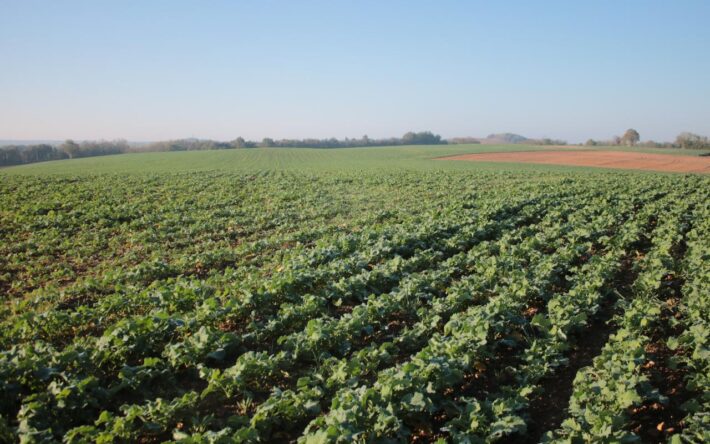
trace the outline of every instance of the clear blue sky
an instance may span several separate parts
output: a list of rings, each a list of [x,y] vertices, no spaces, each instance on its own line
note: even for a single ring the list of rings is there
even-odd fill
[[[448,137],[510,131],[533,137],[559,137],[575,142],[592,138],[607,138],[634,126],[644,139],[671,140],[681,130],[710,135],[710,0],[622,1],[203,1],[0,1],[0,139],[126,138],[130,140],[152,140],[195,136],[226,140],[241,136],[251,138],[395,136],[409,130],[430,130]]]

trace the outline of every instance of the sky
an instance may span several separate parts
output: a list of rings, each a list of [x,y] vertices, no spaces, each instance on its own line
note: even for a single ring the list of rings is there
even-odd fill
[[[192,137],[231,140],[238,136],[258,140],[262,138],[388,137],[427,129],[445,137],[480,136],[498,132],[514,132],[530,137],[552,137],[580,143],[589,138],[606,139],[635,127],[643,140],[672,140],[682,130],[710,136],[710,0],[482,1],[337,1],[151,1],[0,0],[0,139],[115,139],[147,141]]]

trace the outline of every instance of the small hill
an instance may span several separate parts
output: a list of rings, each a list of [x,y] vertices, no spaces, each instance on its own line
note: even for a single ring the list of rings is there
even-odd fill
[[[516,134],[512,133],[497,133],[488,135],[486,139],[481,139],[481,143],[494,144],[514,144],[526,142],[530,139],[521,135]]]

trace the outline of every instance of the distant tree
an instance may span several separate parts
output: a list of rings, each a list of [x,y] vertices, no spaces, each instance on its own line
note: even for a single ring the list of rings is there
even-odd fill
[[[82,148],[76,143],[70,139],[64,142],[60,147],[60,149],[67,154],[70,158],[74,158],[78,156]]]
[[[15,146],[9,146],[0,148],[0,165],[4,166],[21,164],[23,161],[21,153],[21,147]]]
[[[260,145],[262,147],[272,147],[276,146],[274,141],[272,138],[268,138],[268,137],[263,139]]]
[[[588,139],[585,143],[585,146],[597,146],[598,144],[599,143],[592,139]]]
[[[446,142],[442,142],[441,136],[436,135],[429,131],[425,131],[423,132],[408,132],[403,135],[401,139],[401,144],[406,145],[433,145],[445,143]]]
[[[416,135],[415,133],[410,131],[406,133],[402,136],[401,140],[404,145],[414,144],[416,139]]]
[[[241,137],[238,137],[230,143],[233,148],[246,148],[246,143],[245,139]]]
[[[31,145],[27,147],[23,151],[23,156],[26,163],[38,162],[42,161],[51,160],[53,156],[54,149],[51,145],[41,144],[39,145]]]
[[[680,148],[689,149],[705,149],[710,148],[710,141],[707,137],[692,133],[688,132],[683,132],[677,136],[675,144]]]
[[[634,129],[628,129],[621,138],[621,143],[628,146],[633,146],[640,141],[640,136],[638,132]]]

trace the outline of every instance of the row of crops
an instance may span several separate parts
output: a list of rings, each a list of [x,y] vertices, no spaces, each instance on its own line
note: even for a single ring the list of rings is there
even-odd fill
[[[710,278],[710,179],[700,176],[538,173],[290,173],[262,171],[252,174],[203,172],[163,174],[32,177],[5,177],[0,184],[0,291],[4,297],[0,323],[0,441],[15,442],[360,442],[665,442],[710,442],[709,352]]]

